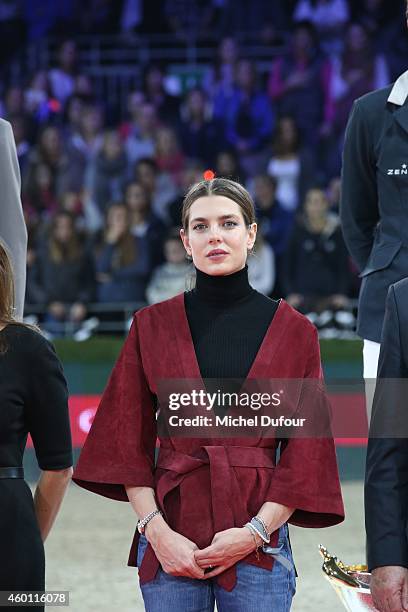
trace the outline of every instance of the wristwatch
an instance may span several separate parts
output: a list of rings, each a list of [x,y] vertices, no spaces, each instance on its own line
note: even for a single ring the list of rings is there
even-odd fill
[[[157,510],[150,512],[147,516],[142,519],[137,520],[137,528],[140,534],[144,534],[145,528],[147,524],[154,516],[158,514],[162,515],[162,513],[159,509],[155,509]]]

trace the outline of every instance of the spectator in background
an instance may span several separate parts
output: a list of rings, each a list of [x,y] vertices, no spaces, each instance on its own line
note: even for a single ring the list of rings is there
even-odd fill
[[[224,97],[229,100],[234,94],[235,88],[235,77],[239,55],[237,41],[232,37],[229,36],[222,39],[217,49],[217,55],[215,63],[207,72],[204,76],[202,86],[211,99]]]
[[[1,115],[3,119],[9,120],[12,116],[24,114],[25,110],[24,103],[24,92],[23,88],[15,84],[8,87],[3,98],[2,103]]]
[[[89,99],[93,96],[94,90],[93,84],[91,79],[89,75],[83,74],[76,74],[74,81],[74,93]]]
[[[359,23],[363,26],[370,37],[375,47],[376,52],[387,52],[387,39],[390,33],[390,24],[395,18],[395,4],[384,0],[360,0],[360,3],[352,3],[351,7],[352,11],[352,21]]]
[[[339,174],[341,167],[341,154],[343,146],[343,137],[349,114],[354,100],[374,89],[381,88],[389,83],[389,74],[384,56],[374,54],[371,41],[364,27],[356,23],[350,23],[347,29],[344,49],[341,55],[332,59],[329,84],[330,104],[330,111],[328,115],[328,123],[325,129],[326,140],[323,156],[326,168],[326,174],[331,177]]]
[[[169,174],[160,172],[155,161],[149,158],[142,158],[136,164],[134,172],[134,179],[144,188],[151,203],[152,211],[167,225],[169,218],[168,207],[171,201],[177,197],[177,189]]]
[[[334,105],[333,114],[333,122],[338,134],[343,132],[354,100],[366,93],[374,89],[382,88],[389,84],[389,74],[386,61],[384,57],[373,52],[372,42],[366,30],[361,24],[352,23],[347,26],[344,49],[341,55],[333,59],[331,65],[330,94]]]
[[[345,25],[348,21],[350,16],[349,7],[347,0],[298,0],[293,15],[293,21],[310,21],[317,29],[322,46],[326,53],[334,53],[341,50],[342,41],[342,37]]]
[[[155,156],[155,161],[160,172],[165,172],[169,174],[176,185],[180,185],[181,175],[185,165],[185,157],[179,146],[177,136],[174,130],[169,127],[163,127],[158,129],[156,133]]]
[[[157,64],[152,64],[148,66],[144,75],[144,92],[145,98],[148,103],[152,104],[155,109],[157,115],[163,123],[167,123],[173,125],[179,120],[179,113],[180,101],[178,97],[168,94],[165,89],[164,82],[164,70]]]
[[[272,155],[267,166],[267,173],[276,179],[277,185],[276,196],[283,208],[290,212],[295,212],[302,201],[307,190],[315,181],[315,173],[313,161],[308,150],[301,147],[299,131],[293,118],[285,115],[278,120],[275,131],[272,144]]]
[[[294,221],[294,215],[283,207],[276,196],[276,188],[277,184],[276,179],[266,174],[261,174],[254,177],[254,198],[259,226],[259,231],[273,250],[275,256],[279,259],[284,252],[287,246],[289,237],[291,233]]]
[[[0,109],[0,116],[5,119],[11,122],[14,117],[24,117],[27,128],[27,136],[30,143],[32,143],[36,137],[37,125],[33,118],[25,108],[25,94],[23,88],[18,85],[13,85],[7,88],[1,102]]]
[[[253,253],[248,258],[248,278],[251,285],[254,289],[265,295],[269,296],[272,292],[274,288],[276,275],[275,270],[275,258],[273,250],[269,244],[264,239],[262,234],[258,233]]]
[[[236,92],[230,103],[222,107],[218,106],[217,115],[225,120],[227,142],[235,148],[241,159],[242,166],[249,175],[253,175],[259,161],[257,156],[264,148],[272,131],[274,119],[271,103],[267,95],[258,88],[257,76],[254,64],[248,60],[240,60],[237,66],[236,83]]]
[[[236,90],[229,109],[227,107],[219,114],[224,115],[227,125],[227,137],[230,144],[234,146],[239,153],[243,154],[261,148],[271,131],[273,123],[273,117],[271,105],[265,94],[259,88],[255,65],[247,59],[243,59],[238,62],[236,69]]]
[[[119,125],[119,133],[125,142],[132,134],[137,134],[140,114],[142,105],[146,102],[144,92],[136,90],[129,94],[127,101],[127,114],[128,116],[126,120]]]
[[[124,204],[113,204],[108,208],[103,242],[96,256],[97,300],[101,302],[139,302],[144,301],[146,284],[151,270],[150,266],[148,245],[145,239],[132,236],[130,225],[129,212]]]
[[[168,215],[169,225],[175,227],[182,227],[182,208],[185,194],[192,185],[202,180],[203,173],[205,169],[199,160],[189,159],[191,160],[187,160],[186,165],[181,175],[181,180],[180,189],[176,196],[169,204],[167,209]]]
[[[148,194],[142,186],[137,181],[132,181],[126,185],[124,196],[124,202],[128,209],[129,213],[129,218],[130,230],[133,236],[144,240],[148,247],[150,255],[150,260],[153,268],[163,262],[163,239],[166,231],[166,227],[162,221],[151,211],[151,204]]]
[[[83,209],[82,194],[74,192],[65,192],[61,197],[59,201],[60,210],[70,213],[75,219],[77,226],[83,225]]]
[[[71,323],[74,329],[85,319],[87,312],[87,304],[92,301],[94,289],[94,269],[93,262],[87,247],[75,227],[74,218],[68,212],[59,212],[52,221],[49,237],[44,240],[38,247],[38,255],[30,274],[30,291],[40,303],[46,305],[46,314],[43,327],[52,334],[60,335],[63,330],[63,323]]]
[[[216,160],[215,169],[216,176],[220,177],[229,178],[236,181],[240,182],[244,182],[245,175],[241,167],[240,168],[239,158],[234,149],[224,149],[218,153]]]
[[[28,175],[23,195],[23,208],[29,220],[46,221],[50,219],[58,210],[58,200],[56,196],[53,183],[53,179],[50,167],[44,163],[39,163],[32,166]]]
[[[285,256],[285,275],[283,279],[286,288],[287,302],[303,313],[314,312],[320,313],[327,309],[336,310],[348,308],[349,304],[348,294],[350,283],[347,252],[343,240],[338,217],[329,213],[327,198],[322,190],[313,188],[308,191],[304,205],[304,215],[294,228]]]
[[[132,128],[126,140],[126,150],[130,164],[133,164],[143,157],[153,157],[155,150],[155,139],[158,126],[158,120],[155,108],[152,103],[143,102],[135,113]]]
[[[56,100],[52,100],[50,84],[47,71],[43,70],[38,70],[33,76],[30,81],[29,87],[24,91],[24,107],[26,112],[35,120],[37,124],[42,124],[50,120],[54,114],[60,113],[61,109],[59,102]]]
[[[31,175],[36,173],[36,166],[45,164],[50,170],[52,179],[51,188],[54,197],[59,197],[66,191],[74,190],[78,191],[82,188],[84,180],[84,157],[80,152],[70,147],[63,141],[61,133],[57,127],[50,125],[44,127],[38,139],[37,144],[32,150],[29,156],[29,161],[27,165],[27,173],[23,182],[23,193],[25,193],[25,186],[31,179]]]
[[[81,95],[74,93],[67,100],[64,107],[63,122],[63,131],[65,139],[71,138],[75,133],[79,131],[83,112],[87,103],[87,98]]]
[[[107,209],[110,202],[122,198],[124,187],[128,178],[128,159],[122,142],[118,132],[113,129],[105,131],[103,138],[103,142],[99,152],[89,162],[86,175],[86,187],[88,194],[90,200],[95,204],[98,211],[101,215],[105,215]]]
[[[75,78],[77,71],[78,53],[76,44],[74,40],[65,40],[60,46],[58,54],[58,67],[54,68],[49,71],[49,76],[52,95],[63,104],[65,103],[69,96],[73,94],[75,89]]]
[[[10,122],[12,127],[17,153],[20,171],[21,176],[25,173],[28,162],[31,146],[28,138],[27,121],[25,115],[16,115],[10,118]]]
[[[316,31],[312,24],[308,22],[300,22],[295,27],[291,34],[289,51],[288,55],[278,58],[272,65],[268,85],[268,93],[277,109],[278,113],[292,116],[301,133],[302,140],[307,147],[311,149],[317,145],[319,137],[319,128],[326,118],[327,104],[328,63],[323,61],[319,55],[318,42]]]
[[[78,122],[73,131],[70,142],[72,146],[80,151],[84,156],[87,162],[93,159],[101,149],[103,144],[104,114],[102,107],[97,104],[84,103]]]
[[[192,274],[192,266],[186,259],[186,253],[180,238],[179,229],[173,228],[169,233],[163,244],[165,262],[154,271],[146,291],[147,300],[150,305],[173,297],[185,291],[188,277]]]
[[[201,160],[204,165],[210,166],[214,165],[215,157],[217,153],[224,145],[224,124],[220,121],[216,121],[212,118],[211,107],[203,91],[198,88],[193,88],[187,92],[183,105],[181,108],[181,118],[179,126],[179,136],[183,151],[190,158]]]

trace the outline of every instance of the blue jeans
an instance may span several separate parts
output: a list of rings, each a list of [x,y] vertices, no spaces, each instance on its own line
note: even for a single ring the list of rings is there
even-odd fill
[[[233,590],[229,592],[217,585],[215,578],[203,580],[180,576],[175,576],[165,573],[160,567],[157,573],[155,579],[140,586],[142,593],[146,612],[213,612],[215,601],[219,612],[289,612],[296,589],[295,571],[288,538],[288,529],[286,524],[280,528],[278,546],[282,548],[279,553],[292,562],[292,570],[275,560],[272,571],[241,562],[236,563],[237,582]],[[139,542],[137,561],[139,567],[147,545],[146,536],[141,536]]]

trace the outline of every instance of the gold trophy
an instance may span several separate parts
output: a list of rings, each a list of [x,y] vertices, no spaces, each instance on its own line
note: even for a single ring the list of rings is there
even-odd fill
[[[348,612],[364,612],[377,610],[373,603],[370,591],[370,581],[371,575],[367,570],[367,565],[346,565],[335,556],[330,554],[324,546],[319,545],[319,550],[323,558],[323,563],[322,570],[326,578],[330,583],[336,592]]]

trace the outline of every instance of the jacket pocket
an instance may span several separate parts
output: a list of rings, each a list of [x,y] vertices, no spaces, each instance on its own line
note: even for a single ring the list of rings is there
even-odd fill
[[[372,273],[386,268],[390,265],[402,246],[402,242],[400,240],[399,242],[374,245],[373,250],[365,267],[359,275],[360,277],[364,277]]]

